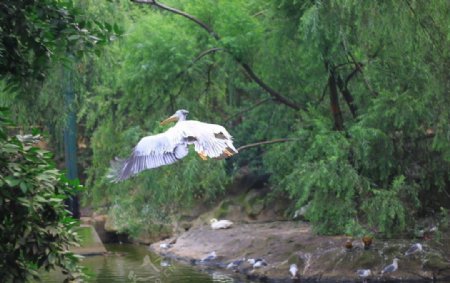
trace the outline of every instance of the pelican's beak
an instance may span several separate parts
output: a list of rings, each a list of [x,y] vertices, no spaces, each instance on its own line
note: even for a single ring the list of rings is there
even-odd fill
[[[178,117],[176,116],[172,116],[166,119],[161,122],[160,121],[160,125],[164,125],[170,123],[170,122],[174,122],[178,121]]]

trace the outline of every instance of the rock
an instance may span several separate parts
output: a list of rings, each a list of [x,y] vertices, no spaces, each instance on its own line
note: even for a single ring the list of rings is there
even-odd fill
[[[436,272],[440,272],[446,270],[450,270],[450,262],[443,257],[442,255],[434,253],[435,254],[430,254],[426,256],[424,264],[424,269]]]
[[[118,233],[118,228],[114,222],[114,219],[112,217],[106,216],[106,220],[104,224],[104,227],[105,231],[110,232]]]
[[[246,214],[251,217],[255,217],[261,213],[264,208],[264,199],[260,197],[260,192],[254,191],[250,191],[245,197],[244,201],[245,201],[244,205]]]
[[[161,249],[158,242],[150,246],[153,250],[168,256],[187,262],[197,263],[207,254],[214,250],[219,256],[212,267],[225,269],[231,261],[242,258],[264,258],[269,264],[263,268],[255,270],[246,262],[234,270],[254,279],[272,282],[291,282],[288,271],[292,263],[297,265],[301,280],[348,281],[354,281],[359,279],[356,271],[360,269],[372,269],[372,276],[368,279],[399,280],[413,280],[418,281],[427,278],[446,278],[450,273],[450,264],[446,259],[442,251],[433,249],[431,243],[427,243],[427,249],[417,257],[402,257],[406,248],[411,244],[411,240],[384,240],[378,239],[372,243],[371,249],[365,250],[361,244],[353,248],[351,252],[346,252],[342,245],[347,236],[319,236],[313,233],[309,224],[297,221],[283,221],[264,223],[235,223],[234,229],[222,230],[213,230],[205,223],[201,226],[194,226],[190,230],[179,235],[175,244],[169,249]],[[397,271],[381,276],[380,272],[386,265],[391,263],[395,256],[400,256],[399,267]]]

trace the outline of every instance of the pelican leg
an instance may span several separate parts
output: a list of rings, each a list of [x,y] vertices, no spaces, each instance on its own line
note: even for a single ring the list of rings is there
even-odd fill
[[[226,149],[224,149],[224,152],[222,153],[224,153],[226,157],[230,157],[234,154],[233,153]]]
[[[202,160],[207,160],[207,158],[206,154],[202,153],[204,152],[199,152],[198,154]]]

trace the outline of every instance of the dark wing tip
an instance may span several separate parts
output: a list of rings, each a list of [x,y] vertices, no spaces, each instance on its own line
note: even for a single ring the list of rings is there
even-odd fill
[[[126,179],[130,177],[132,175],[126,176],[123,171],[127,161],[127,159],[123,159],[116,157],[114,159],[110,161],[110,167],[106,176],[109,181],[113,183],[117,183]]]

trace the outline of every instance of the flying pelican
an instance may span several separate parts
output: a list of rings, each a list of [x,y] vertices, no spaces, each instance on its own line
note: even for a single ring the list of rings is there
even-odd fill
[[[214,218],[210,220],[211,226],[211,227],[213,230],[224,229],[230,228],[233,224],[233,222],[228,220],[218,220]]]
[[[124,160],[116,160],[112,162],[111,171],[108,177],[114,182],[123,181],[144,170],[158,167],[174,163],[188,155],[188,146],[194,144],[194,149],[203,160],[207,160],[208,158],[219,159],[227,158],[239,152],[233,145],[232,137],[224,127],[219,125],[206,123],[193,120],[186,120],[189,111],[181,109],[175,112],[175,114],[160,123],[163,125],[172,122],[178,121],[173,127],[169,128],[166,132],[142,138],[135,147],[130,157]]]

